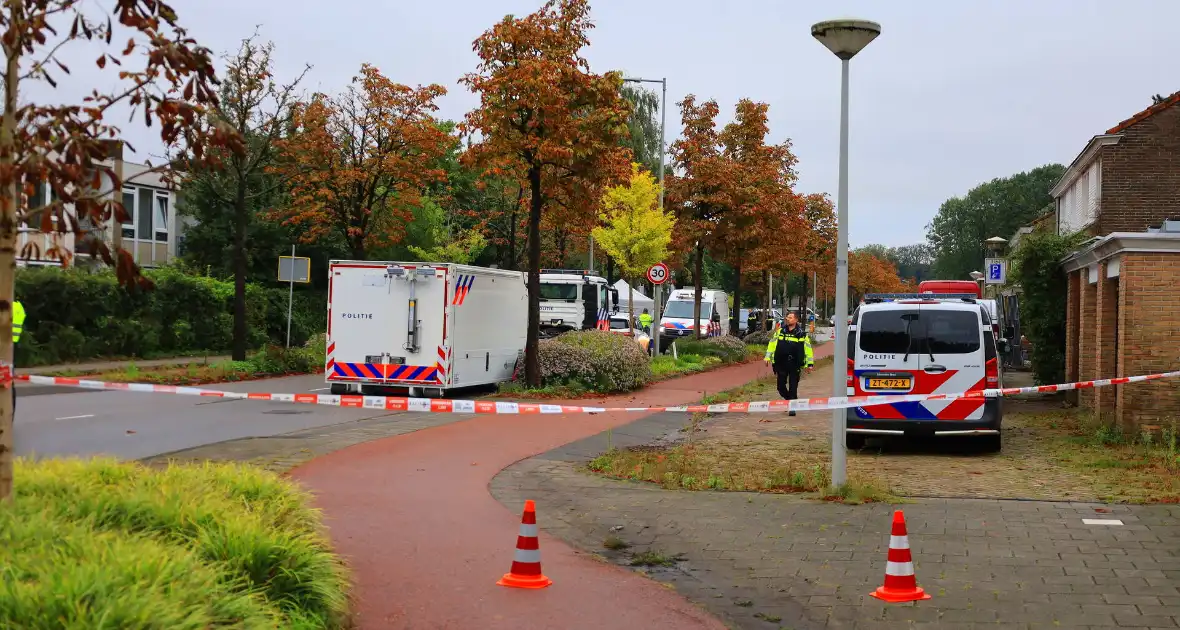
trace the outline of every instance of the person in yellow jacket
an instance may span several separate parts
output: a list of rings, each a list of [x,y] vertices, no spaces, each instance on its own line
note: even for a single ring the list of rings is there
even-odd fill
[[[649,334],[651,334],[650,328],[653,321],[653,317],[649,313],[646,307],[638,317],[640,328]]]
[[[797,398],[797,391],[801,370],[806,368],[810,374],[814,366],[814,359],[809,334],[799,323],[796,313],[788,312],[784,324],[776,328],[767,347],[765,361],[772,366],[777,378],[777,390],[785,400],[793,400]],[[796,412],[790,411],[788,416],[795,416]]]
[[[21,302],[18,300],[13,302],[12,321],[12,339],[14,346],[18,343],[22,334],[24,322],[26,318],[26,312]],[[15,381],[9,384],[12,391],[12,405],[14,412],[16,405],[16,394]]]

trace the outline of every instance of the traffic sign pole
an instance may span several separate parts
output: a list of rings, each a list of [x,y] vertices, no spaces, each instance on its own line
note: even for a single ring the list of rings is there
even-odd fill
[[[655,313],[653,319],[653,329],[651,332],[653,339],[654,354],[659,357],[660,349],[660,344],[661,294],[662,285],[666,282],[670,274],[668,266],[664,262],[659,262],[649,268],[646,275],[647,279],[653,284],[653,296]]]
[[[295,244],[292,244],[292,271],[289,283],[289,299],[287,323],[287,330],[286,347],[290,349],[291,325],[292,321],[293,301],[294,272]]]

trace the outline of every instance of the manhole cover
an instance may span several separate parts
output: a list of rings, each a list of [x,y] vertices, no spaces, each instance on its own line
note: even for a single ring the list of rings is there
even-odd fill
[[[277,409],[261,412],[265,414],[280,415],[286,415],[307,414],[312,412],[309,410],[281,409]]]

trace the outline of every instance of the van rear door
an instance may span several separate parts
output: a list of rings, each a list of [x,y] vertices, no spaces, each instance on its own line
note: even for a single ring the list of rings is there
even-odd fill
[[[985,389],[985,370],[986,364],[983,322],[978,308],[948,308],[942,305],[926,305],[921,310],[922,336],[920,385],[912,393],[952,393]],[[927,419],[950,420],[977,420],[983,417],[984,398],[936,400],[911,403],[924,411]]]
[[[853,387],[855,395],[909,394],[922,385],[923,378],[917,342],[920,338],[919,309],[917,305],[898,304],[887,308],[864,309],[859,315],[855,336]],[[855,409],[857,416],[867,419],[907,419],[915,416],[914,403],[896,403]],[[922,410],[917,417],[926,415]]]

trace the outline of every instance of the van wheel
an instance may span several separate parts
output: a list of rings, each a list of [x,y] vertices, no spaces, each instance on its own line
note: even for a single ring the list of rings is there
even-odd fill
[[[999,453],[1002,449],[1002,434],[998,434],[992,435],[985,435],[980,438],[982,450],[989,453]]]
[[[334,383],[330,385],[330,393],[333,395],[345,395],[350,393],[350,388],[348,384],[342,383]]]
[[[866,443],[866,436],[862,434],[846,434],[845,439],[846,448],[849,450],[860,450],[864,448]]]

